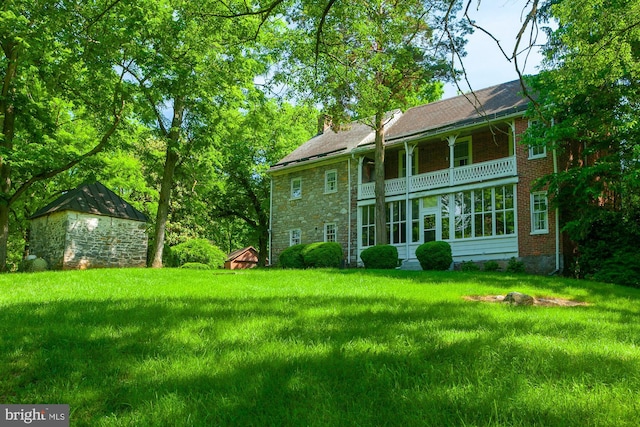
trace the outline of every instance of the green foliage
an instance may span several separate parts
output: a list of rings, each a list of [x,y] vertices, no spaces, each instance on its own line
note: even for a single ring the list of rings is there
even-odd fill
[[[360,257],[367,269],[395,269],[398,265],[399,260],[397,248],[392,245],[377,245],[368,248],[362,251]]]
[[[307,245],[305,244],[296,244],[298,245],[293,245],[287,248],[280,253],[278,260],[278,266],[285,269],[301,269],[305,268],[305,264],[303,255],[303,251]]]
[[[513,257],[508,261],[508,263],[505,269],[506,272],[516,274],[522,274],[526,272],[525,269],[524,263],[520,261],[517,258]]]
[[[495,261],[488,261],[484,263],[483,267],[484,271],[491,272],[499,271],[501,269],[500,268],[499,264]]]
[[[630,286],[638,286],[640,274],[640,260],[637,249],[637,243],[640,239],[640,218],[637,214],[628,216],[620,212],[611,212],[603,211],[592,217],[584,218],[580,223],[576,222],[572,223],[576,227],[568,227],[567,231],[577,245],[577,255],[574,261],[574,276],[581,278],[592,278],[596,280]]]
[[[302,251],[302,255],[305,267],[308,268],[340,268],[344,257],[341,245],[335,242],[315,242],[307,245]]]
[[[184,264],[179,268],[187,269],[198,270],[210,270],[211,268],[209,265],[201,263],[195,262],[188,262]]]
[[[463,261],[460,266],[461,271],[470,272],[475,272],[480,270],[480,269],[479,265],[472,261]]]
[[[208,265],[211,268],[219,268],[223,266],[226,256],[221,250],[205,239],[192,239],[172,247],[170,252],[171,266],[176,267],[180,267],[188,263],[199,263]]]
[[[48,265],[47,261],[41,258],[37,258],[29,260],[24,260],[20,265],[19,271],[26,272],[40,272],[48,270]]]
[[[451,247],[449,243],[442,241],[431,241],[433,242],[428,242],[421,245],[416,249],[416,256],[418,259],[423,270],[448,270],[453,262]]]

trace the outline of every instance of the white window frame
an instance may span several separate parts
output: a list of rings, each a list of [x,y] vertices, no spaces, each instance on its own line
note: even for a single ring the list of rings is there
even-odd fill
[[[336,168],[334,169],[325,171],[325,188],[324,193],[326,194],[333,193],[337,193],[338,176]]]
[[[531,234],[549,234],[549,210],[547,194],[546,192],[535,192],[531,194],[530,200],[531,218]],[[544,209],[539,208],[540,202],[537,198],[543,198],[544,202]]]
[[[472,153],[472,140],[471,135],[467,137],[459,138],[455,140],[454,147],[454,167],[458,167],[465,166],[473,164]],[[468,142],[467,148],[468,147],[467,155],[460,157],[455,157],[455,147]],[[466,165],[460,165],[459,162],[464,159],[466,159]]]
[[[360,244],[362,248],[370,247],[375,245],[375,205],[366,205],[360,207],[359,211],[360,233]]]
[[[299,229],[291,229],[293,230],[289,230],[289,246],[293,246],[294,245],[299,244],[302,242],[301,237],[301,230]]]
[[[546,145],[541,146],[537,146],[528,145],[528,160],[543,158],[547,158],[547,149]],[[528,123],[528,127],[531,127],[538,122],[534,120],[530,120]]]
[[[302,182],[301,178],[297,177],[299,178],[292,178],[291,181],[291,186],[290,199],[292,200],[301,199],[302,197]]]
[[[324,242],[337,242],[337,226],[335,222],[331,223],[325,223],[324,228]]]

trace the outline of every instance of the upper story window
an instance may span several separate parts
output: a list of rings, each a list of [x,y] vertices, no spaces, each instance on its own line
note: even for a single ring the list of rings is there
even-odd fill
[[[337,171],[335,170],[330,170],[325,172],[325,193],[333,193],[337,192]]]
[[[472,163],[472,148],[471,137],[466,137],[457,139],[454,146],[454,167],[463,166],[468,165]]]
[[[407,172],[406,163],[406,150],[400,150],[398,156],[399,173],[398,177],[406,177]],[[412,153],[411,160],[411,175],[414,176],[418,174],[418,170],[419,160],[418,155],[419,149],[415,148]]]
[[[547,154],[546,150],[546,146],[542,145],[544,146],[529,146],[529,159],[544,158]]]
[[[529,154],[528,158],[530,159],[543,158],[547,156],[546,145],[529,145]],[[535,120],[531,120],[528,124],[529,127],[537,126],[539,122]]]
[[[531,230],[532,234],[544,234],[549,232],[548,221],[548,205],[547,194],[544,192],[531,193],[531,212],[532,228]]]
[[[302,189],[301,178],[293,178],[291,181],[291,193],[290,198],[293,199],[300,199],[302,195]]]

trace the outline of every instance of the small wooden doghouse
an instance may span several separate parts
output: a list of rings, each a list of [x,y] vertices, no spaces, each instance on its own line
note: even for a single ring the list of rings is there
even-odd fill
[[[75,269],[121,267],[146,267],[148,240],[145,215],[134,208],[120,197],[100,183],[85,184],[65,194],[39,210],[30,219],[30,254],[43,258],[47,261],[51,269]]]
[[[234,251],[230,254],[225,261],[224,268],[232,270],[239,269],[247,269],[256,267],[258,263],[258,253],[256,249],[251,246]]]

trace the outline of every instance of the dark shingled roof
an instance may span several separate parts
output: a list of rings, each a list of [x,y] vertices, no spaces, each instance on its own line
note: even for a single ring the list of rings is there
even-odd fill
[[[386,135],[387,140],[423,133],[440,129],[444,129],[453,125],[461,125],[484,121],[526,110],[529,100],[521,95],[520,79],[510,82],[475,91],[475,94],[462,95],[409,109],[403,115],[389,130]]]
[[[393,144],[404,138],[418,138],[422,136],[446,131],[451,128],[470,125],[524,111],[528,107],[529,100],[521,95],[520,79],[476,91],[475,94],[462,95],[409,109],[403,114],[394,111],[394,120],[386,126],[386,144]],[[375,142],[372,128],[362,123],[354,122],[347,129],[336,132],[329,130],[312,138],[272,167],[271,172],[296,164],[351,152],[354,148],[367,146]]]
[[[100,183],[97,182],[93,184],[84,184],[79,187],[64,194],[57,199],[40,209],[33,215],[29,218],[32,219],[56,212],[67,211],[73,211],[117,218],[128,219],[144,222],[148,221],[146,216],[142,213],[134,208],[120,197]]]

